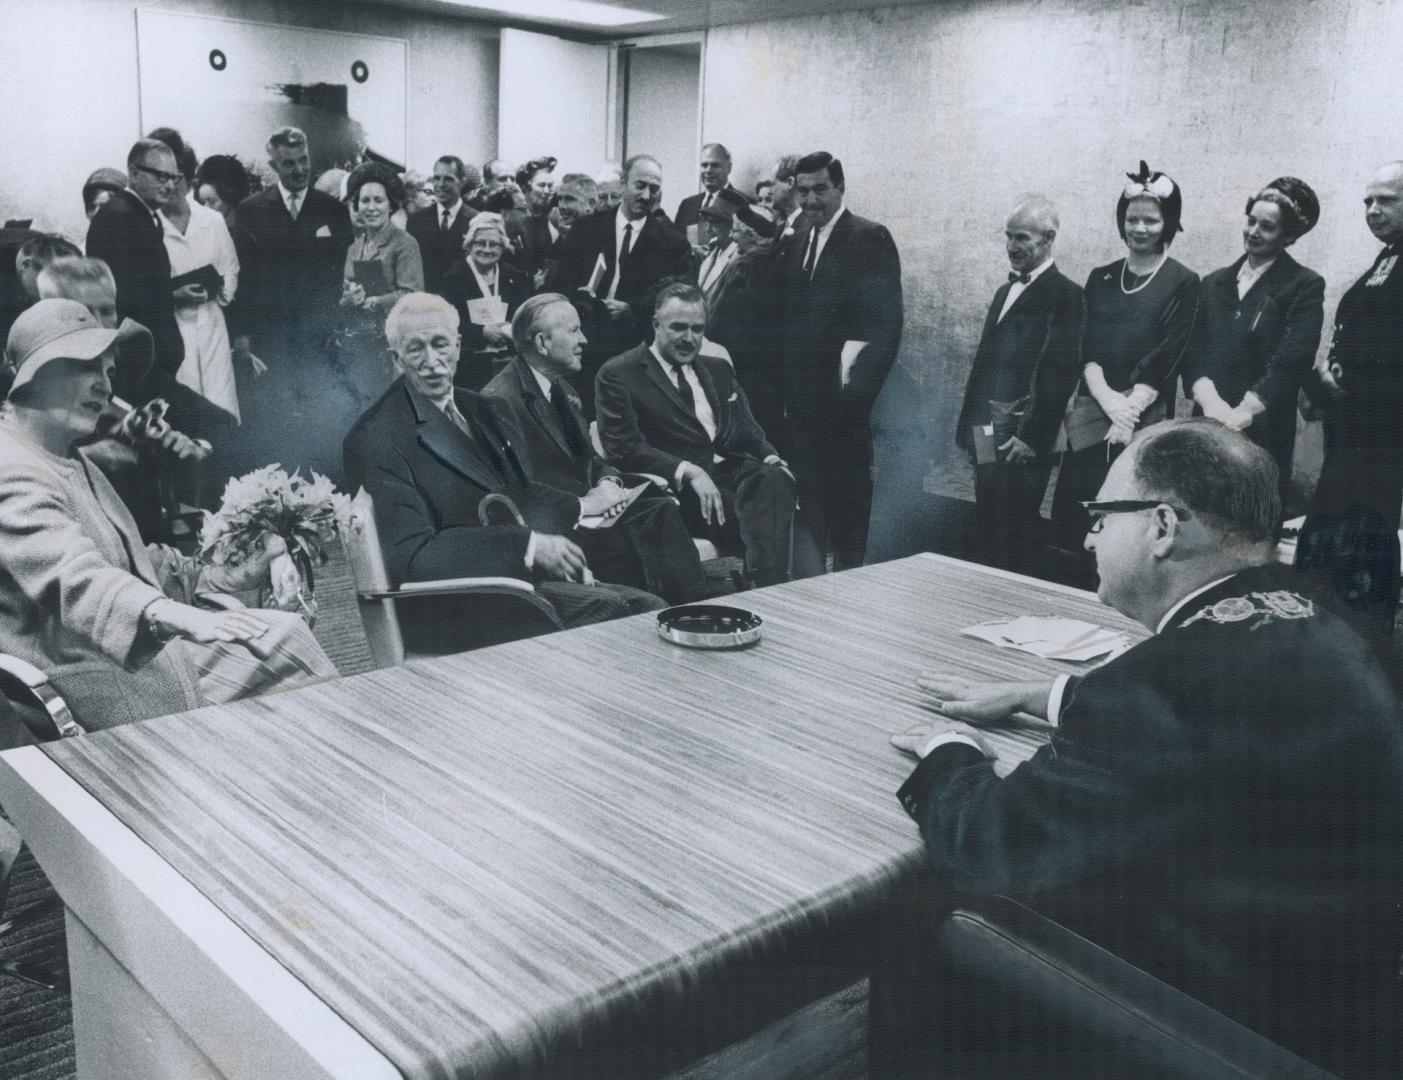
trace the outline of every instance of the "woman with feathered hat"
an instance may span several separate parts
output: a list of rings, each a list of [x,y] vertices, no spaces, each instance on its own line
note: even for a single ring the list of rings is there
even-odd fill
[[[1110,465],[1138,429],[1173,415],[1174,383],[1192,341],[1200,288],[1199,277],[1166,253],[1181,226],[1182,196],[1176,181],[1141,161],[1139,173],[1131,174],[1117,201],[1116,222],[1127,251],[1124,257],[1092,271],[1085,288],[1082,342],[1082,378],[1069,405],[1066,421],[1067,451],[1063,454],[1052,513],[1067,546],[1079,549],[1090,522],[1080,502],[1094,500]]]

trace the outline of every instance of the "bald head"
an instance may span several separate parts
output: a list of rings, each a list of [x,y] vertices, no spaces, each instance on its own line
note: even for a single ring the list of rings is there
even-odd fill
[[[1366,224],[1378,239],[1387,244],[1403,241],[1403,161],[1394,161],[1381,166],[1374,174],[1366,188],[1364,202],[1366,213]]]

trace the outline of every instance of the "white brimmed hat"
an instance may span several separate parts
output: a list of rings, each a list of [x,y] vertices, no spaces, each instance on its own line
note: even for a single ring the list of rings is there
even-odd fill
[[[144,326],[128,318],[116,329],[103,328],[87,307],[75,300],[52,298],[41,300],[22,313],[13,324],[5,348],[6,360],[16,373],[10,393],[31,382],[39,370],[49,361],[61,358],[84,360],[96,358],[117,344],[117,362],[124,374],[138,381],[150,370],[154,352],[152,335]]]

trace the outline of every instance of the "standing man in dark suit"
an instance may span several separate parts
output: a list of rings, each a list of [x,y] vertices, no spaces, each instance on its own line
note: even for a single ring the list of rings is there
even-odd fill
[[[580,369],[585,339],[575,307],[561,294],[541,293],[523,302],[512,321],[512,337],[519,353],[482,390],[513,428],[513,442],[529,479],[580,497],[619,498],[629,483],[593,450],[576,394],[565,380]],[[707,581],[696,550],[675,502],[661,494],[643,493],[609,528],[578,530],[574,535],[599,577],[643,588],[676,604],[699,599],[707,594]]]
[[[344,262],[353,237],[349,212],[338,200],[310,186],[311,167],[307,137],[298,128],[284,127],[270,135],[266,148],[277,183],[247,198],[236,207],[234,228],[250,238],[254,265],[241,268],[240,303],[247,332],[233,342],[236,351],[256,352],[268,368],[260,395],[267,404],[245,418],[245,438],[251,453],[286,465],[313,468],[337,477],[340,463],[336,448],[342,434],[334,423],[355,400],[355,388],[343,374],[330,343],[342,287]]]
[[[1375,173],[1365,192],[1366,224],[1384,245],[1369,270],[1346,291],[1337,309],[1334,336],[1329,354],[1307,381],[1307,390],[1324,412],[1325,458],[1311,510],[1339,513],[1354,505],[1364,505],[1380,513],[1390,529],[1398,527],[1403,500],[1403,338],[1403,161],[1384,165]]]
[[[386,320],[386,336],[402,375],[355,424],[344,443],[345,471],[351,488],[364,487],[371,496],[388,573],[395,584],[470,576],[504,576],[535,582],[537,591],[554,605],[567,628],[663,607],[658,598],[627,586],[593,583],[583,550],[569,537],[583,516],[614,513],[620,498],[615,491],[595,489],[582,498],[529,480],[515,452],[508,429],[488,398],[453,386],[453,375],[459,358],[458,315],[448,302],[431,294],[411,293],[398,300]],[[503,494],[517,507],[526,524],[482,524],[479,515],[485,496]],[[441,638],[444,632],[471,634],[472,627],[419,627]]]
[[[732,169],[732,159],[729,150],[720,143],[710,143],[703,146],[701,151],[700,176],[702,191],[684,198],[679,205],[674,221],[677,228],[685,233],[688,228],[698,225],[700,210],[710,205],[721,191],[729,191],[737,198],[748,204],[752,200],[730,184],[729,180]]]
[[[1079,375],[1079,340],[1082,288],[1061,274],[1051,259],[1059,222],[1055,206],[1044,197],[1033,195],[1021,199],[1006,223],[1006,251],[1011,269],[1007,281],[996,290],[974,359],[956,429],[956,444],[974,461],[978,548],[998,565],[1031,575],[1038,569],[1034,559],[1041,530],[1041,507],[1050,473],[1054,443],[1068,399]]]
[[[315,392],[320,379],[301,379],[287,368],[320,367],[341,291],[345,256],[353,238],[350,214],[342,203],[310,186],[311,168],[307,138],[301,130],[289,127],[273,132],[268,141],[269,164],[278,178],[275,184],[246,198],[236,209],[235,225],[252,237],[256,256],[251,282],[240,290],[250,322],[258,328],[254,345],[274,375],[287,380],[301,392]]]
[[[104,260],[112,272],[117,288],[117,318],[129,318],[151,330],[155,346],[154,364],[144,387],[117,387],[118,394],[140,402],[157,395],[168,396],[184,356],[184,345],[175,317],[175,299],[171,285],[171,269],[158,210],[170,197],[182,178],[174,154],[163,142],[144,138],[133,145],[126,160],[130,184],[101,207],[90,223],[86,244],[88,256]]]
[[[691,250],[685,237],[656,212],[661,197],[662,171],[656,159],[638,154],[624,163],[625,192],[618,208],[599,211],[577,220],[562,246],[551,289],[568,295],[579,311],[588,340],[581,374],[574,379],[587,418],[594,417],[594,378],[605,361],[648,339],[651,329],[655,297],[663,279],[670,277],[693,278]]]
[[[706,304],[697,286],[684,282],[665,285],[658,293],[652,346],[639,345],[605,364],[598,374],[597,397],[600,435],[608,460],[623,470],[660,476],[678,493],[691,534],[709,537],[724,551],[743,547],[748,575],[758,587],[788,580],[796,487],[794,478],[755,420],[731,366],[723,360],[698,355],[706,326]]]
[[[463,199],[465,188],[469,187],[467,167],[461,159],[453,155],[444,155],[435,162],[432,175],[436,204],[413,213],[406,220],[406,230],[418,243],[423,264],[425,291],[437,292],[445,271],[462,253],[462,243],[468,222],[475,212]]]
[[[798,477],[801,500],[824,554],[831,555],[835,570],[863,564],[872,498],[872,455],[870,413],[896,357],[902,331],[903,309],[900,259],[892,237],[884,226],[851,213],[844,205],[845,183],[841,162],[825,151],[807,155],[796,164],[795,192],[803,212],[801,230],[784,249],[780,281],[785,293],[784,403],[787,422],[784,447]]]

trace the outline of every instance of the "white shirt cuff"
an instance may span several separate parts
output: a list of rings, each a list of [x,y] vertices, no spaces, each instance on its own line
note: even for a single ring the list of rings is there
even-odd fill
[[[673,484],[674,488],[679,492],[683,490],[684,482],[683,475],[689,463],[683,460],[679,465],[674,475]]]
[[[524,561],[528,570],[534,569],[534,559],[537,536],[533,530],[529,535]]]
[[[922,760],[940,746],[957,743],[967,745],[983,753],[983,748],[972,738],[960,732],[948,731],[936,734],[919,750],[918,755]]]
[[[1070,677],[1064,674],[1055,678],[1048,700],[1047,717],[1048,723],[1055,727],[1060,727],[1060,714],[1064,692]]]

